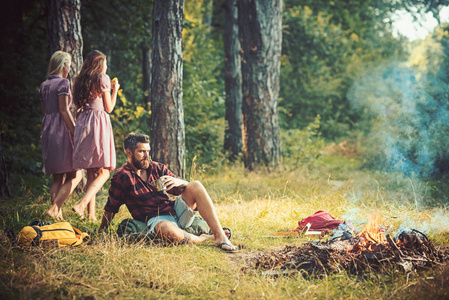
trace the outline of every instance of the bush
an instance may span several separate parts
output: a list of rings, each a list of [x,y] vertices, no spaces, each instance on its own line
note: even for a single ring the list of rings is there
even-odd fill
[[[318,115],[313,122],[312,122],[305,128],[301,130],[297,129],[290,129],[285,131],[281,131],[282,145],[283,148],[282,152],[284,165],[289,166],[292,168],[297,168],[300,166],[306,166],[310,168],[313,168],[324,146],[324,141],[321,136],[320,130],[320,115]]]
[[[138,132],[149,135],[150,131],[149,120],[151,113],[149,107],[146,108],[138,103],[128,101],[125,96],[122,90],[118,90],[118,94],[121,104],[116,106],[114,110],[110,115],[112,123],[117,157],[117,166],[121,166],[126,160],[123,150],[123,143],[125,136],[132,132]]]

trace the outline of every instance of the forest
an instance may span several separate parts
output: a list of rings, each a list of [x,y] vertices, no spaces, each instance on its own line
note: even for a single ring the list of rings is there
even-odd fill
[[[320,141],[363,140],[368,145],[382,145],[364,158],[377,167],[433,176],[442,173],[447,157],[444,142],[438,137],[426,144],[426,138],[439,136],[445,129],[427,123],[434,109],[443,105],[447,96],[447,26],[442,24],[424,40],[409,43],[405,37],[393,37],[392,21],[395,10],[403,9],[421,12],[433,12],[436,16],[445,3],[441,1],[427,1],[421,5],[412,1],[336,2],[322,3],[318,1],[284,1],[282,12],[282,38],[278,95],[275,100],[277,104],[281,154],[284,164],[293,167],[311,162],[319,149]],[[231,54],[225,54],[226,1],[210,1],[185,2],[182,37],[182,101],[184,112],[186,170],[195,158],[196,165],[215,166],[242,153],[241,120],[229,123],[234,91],[226,89],[226,62]],[[2,34],[1,95],[2,107],[1,116],[2,148],[9,171],[40,174],[39,134],[41,115],[36,89],[44,79],[50,53],[47,41],[47,21],[44,1],[25,1],[23,5],[10,4],[4,11]],[[116,109],[112,114],[117,150],[121,149],[121,141],[128,131],[140,131],[150,134],[151,104],[151,85],[152,1],[137,1],[132,5],[119,1],[83,1],[80,10],[80,19],[83,56],[94,48],[104,52],[108,58],[110,76],[120,78],[122,88]],[[374,137],[374,133],[393,123],[399,124],[388,129],[383,137]],[[415,109],[406,112],[395,109],[412,102]],[[25,141],[34,151],[18,146]],[[436,119],[444,123],[444,109]],[[388,105],[391,110],[386,116],[381,110]],[[429,130],[435,130],[435,134],[427,134]]]
[[[246,263],[288,245],[299,246],[311,241],[293,237],[265,238],[297,227],[298,221],[322,209],[361,228],[373,212],[380,213],[383,221],[395,231],[407,226],[425,233],[442,253],[449,253],[448,204],[449,140],[449,24],[440,20],[440,11],[449,6],[448,0],[278,0],[274,1],[258,0],[25,0],[3,4],[0,21],[0,216],[1,296],[14,299],[67,298],[262,298],[283,297],[344,298],[419,299],[424,295],[431,299],[448,298],[449,259],[410,275],[386,268],[380,274],[371,270],[361,275],[347,270],[326,273],[324,277],[308,277],[300,272],[290,276],[268,277]],[[195,245],[164,247],[142,243],[128,244],[114,234],[121,220],[131,216],[123,206],[108,232],[98,232],[99,221],[79,219],[69,208],[84,195],[81,185],[68,199],[61,210],[66,221],[90,234],[91,244],[70,248],[23,250],[12,243],[8,232],[17,232],[33,220],[53,221],[44,214],[50,206],[51,176],[44,175],[40,136],[42,120],[39,87],[46,80],[49,59],[55,50],[65,50],[73,56],[69,77],[72,85],[87,54],[97,49],[107,55],[108,75],[121,81],[116,106],[110,114],[117,156],[117,169],[127,161],[122,142],[129,132],[138,132],[150,135],[152,159],[166,164],[177,175],[190,181],[201,180],[215,202],[222,224],[231,227],[239,253],[230,258],[210,247]],[[409,12],[418,23],[423,14],[430,13],[439,23],[424,39],[410,40],[393,29],[398,12]],[[97,217],[101,218],[108,196],[109,180],[96,196]],[[167,22],[163,9],[169,9]]]

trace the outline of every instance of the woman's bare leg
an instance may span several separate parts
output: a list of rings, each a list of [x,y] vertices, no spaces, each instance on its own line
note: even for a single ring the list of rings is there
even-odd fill
[[[87,169],[87,173],[88,181],[86,193],[78,204],[73,206],[72,210],[82,217],[83,217],[84,211],[88,204],[92,201],[95,206],[95,196],[109,178],[110,173],[108,169],[103,168],[99,168],[96,173],[96,169]]]
[[[63,183],[65,173],[61,173],[59,174],[53,174],[53,181],[50,189],[50,193],[51,203],[54,204],[56,197]]]
[[[73,191],[82,179],[82,175],[81,171],[71,172],[66,174],[66,178],[55,198],[53,204],[49,210],[47,211],[47,215],[53,218],[58,220],[62,219],[62,215],[61,208],[64,203],[68,197]]]
[[[88,206],[88,216],[89,220],[94,221],[94,222],[97,221],[96,214],[96,208],[95,210],[96,202],[96,196],[94,195],[92,199],[89,201]]]
[[[96,221],[95,211],[96,195],[94,195],[89,201],[87,205],[88,209],[88,219],[92,221]],[[98,175],[97,171],[95,169],[95,172],[90,172],[87,174],[89,184],[87,185],[86,190],[87,190],[90,184],[90,183],[94,182]]]

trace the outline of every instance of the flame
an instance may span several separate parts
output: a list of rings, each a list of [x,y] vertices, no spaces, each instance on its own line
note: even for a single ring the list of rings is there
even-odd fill
[[[364,233],[365,238],[368,238],[372,240],[377,243],[381,243],[385,241],[385,231],[380,229],[382,228],[381,224],[381,217],[379,213],[373,213],[375,214],[371,214],[368,218],[368,222],[365,226],[364,231],[363,229],[362,234]]]
[[[358,246],[359,250],[362,251],[368,250],[369,251],[375,251],[374,247],[376,247],[380,244],[386,244],[387,242],[385,236],[385,231],[389,228],[382,225],[382,219],[380,213],[373,213],[368,217],[368,221],[361,232],[358,235],[361,239]]]
[[[338,230],[334,230],[333,236],[331,242],[350,240],[345,251],[348,253],[360,253],[363,251],[369,251],[376,252],[381,251],[387,247],[391,241],[387,240],[386,232],[391,226],[382,225],[384,221],[379,213],[373,213],[368,217],[368,221],[360,232],[353,230],[351,226],[347,228],[342,228]]]

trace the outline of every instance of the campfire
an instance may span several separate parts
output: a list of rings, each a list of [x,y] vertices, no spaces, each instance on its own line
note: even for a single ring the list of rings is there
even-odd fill
[[[300,246],[287,246],[280,251],[260,254],[249,263],[249,267],[260,270],[265,275],[283,275],[300,272],[304,274],[320,276],[331,273],[337,273],[345,271],[352,274],[358,274],[369,271],[379,272],[400,270],[406,273],[442,264],[449,259],[449,249],[437,249],[425,234],[415,229],[402,229],[392,237],[389,232],[390,226],[381,226],[379,216],[373,215],[360,233],[353,229],[352,224],[342,223],[332,231],[322,231],[318,239]],[[307,229],[300,233],[307,236]]]

